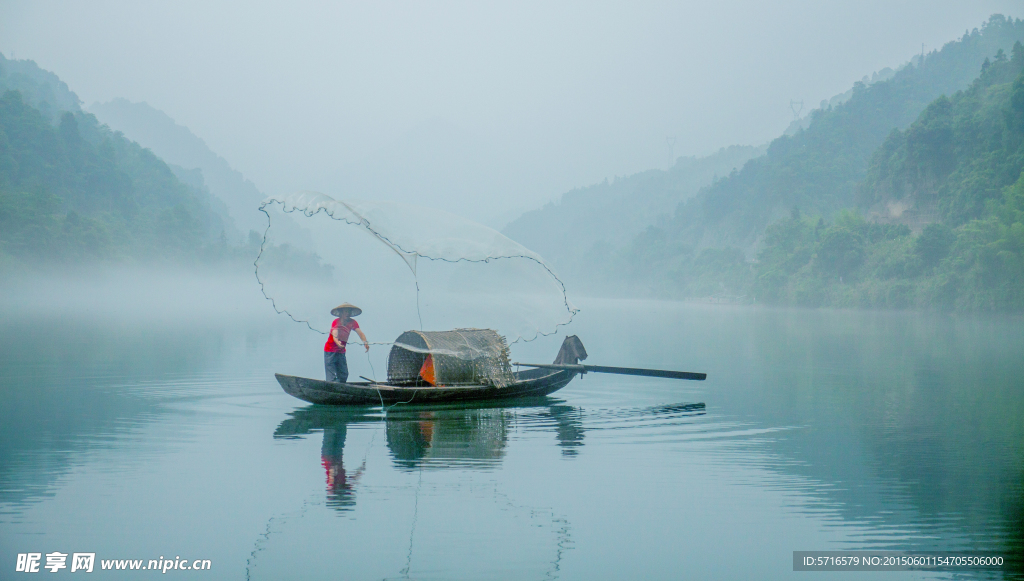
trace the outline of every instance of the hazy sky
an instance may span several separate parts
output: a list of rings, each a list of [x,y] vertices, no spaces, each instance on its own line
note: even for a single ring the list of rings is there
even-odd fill
[[[268,194],[308,188],[350,197],[387,198],[433,204],[493,223],[575,187],[670,164],[668,137],[675,137],[675,155],[704,154],[731,144],[761,144],[779,135],[793,118],[790,100],[803,100],[807,108],[844,90],[864,75],[934,49],[979,25],[993,12],[1022,18],[1024,2],[1001,0],[874,0],[767,3],[745,0],[706,2],[440,2],[284,3],[184,1],[0,2],[0,50],[8,57],[31,59],[63,78],[87,105],[117,97],[147,102],[188,127]]]

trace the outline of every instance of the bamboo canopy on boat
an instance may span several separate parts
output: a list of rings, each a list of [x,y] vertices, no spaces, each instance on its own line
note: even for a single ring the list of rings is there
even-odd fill
[[[395,341],[388,358],[388,382],[393,385],[431,385],[435,386],[490,385],[497,387],[505,387],[514,381],[509,358],[509,350],[506,339],[492,329],[456,329],[451,331],[430,332],[418,331],[406,331]]]

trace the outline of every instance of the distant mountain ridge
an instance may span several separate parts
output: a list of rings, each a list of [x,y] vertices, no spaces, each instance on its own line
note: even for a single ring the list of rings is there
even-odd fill
[[[253,183],[236,170],[223,158],[212,151],[202,139],[164,113],[143,102],[136,104],[120,98],[104,103],[95,103],[88,110],[104,123],[147,148],[169,163],[190,170],[198,168],[202,173],[203,180],[210,192],[223,201],[234,224],[243,235],[252,230],[261,232],[266,226],[265,216],[258,211],[259,204],[265,197]]]
[[[929,105],[917,120],[904,131],[893,131],[874,155],[865,179],[858,190],[858,203],[874,221],[920,224],[941,221],[955,227],[984,215],[987,202],[1000,197],[1003,189],[1020,178],[1024,152],[1018,151],[1024,127],[1024,79],[1019,77],[1024,63],[1024,48],[1018,42],[1008,54],[1001,50],[983,64],[981,74],[965,91],[941,97]]]
[[[80,105],[81,101],[56,74],[42,69],[32,60],[10,60],[0,53],[0,96],[9,90],[17,91],[21,94],[23,101],[40,112],[50,123],[55,123],[63,111],[77,112],[81,110]]]
[[[502,232],[536,251],[550,261],[564,274],[585,276],[587,269],[593,267],[586,262],[595,257],[607,257],[621,250],[650,225],[665,225],[679,203],[695,195],[701,188],[734,171],[749,160],[763,154],[766,147],[732,146],[705,157],[680,157],[669,170],[652,170],[573,190],[564,194],[559,201],[526,213],[506,226]]]

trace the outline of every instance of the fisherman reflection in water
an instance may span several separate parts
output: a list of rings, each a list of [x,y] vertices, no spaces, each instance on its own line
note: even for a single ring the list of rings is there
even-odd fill
[[[331,310],[331,314],[337,317],[332,323],[332,327],[324,348],[324,357],[326,376],[328,382],[346,383],[349,374],[346,357],[346,346],[350,333],[354,330],[362,341],[367,352],[369,351],[369,343],[353,317],[358,316],[363,311],[350,303],[344,303]]]
[[[343,509],[355,505],[354,487],[365,470],[365,459],[360,467],[351,473],[346,472],[343,461],[343,453],[346,436],[346,423],[338,423],[333,427],[323,429],[323,442],[321,456],[322,465],[326,471],[327,499],[328,506]]]

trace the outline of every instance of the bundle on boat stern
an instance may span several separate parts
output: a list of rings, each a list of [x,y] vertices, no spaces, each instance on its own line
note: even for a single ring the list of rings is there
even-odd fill
[[[515,381],[511,368],[508,345],[504,337],[489,329],[457,329],[449,331],[406,331],[394,343],[388,357],[388,384],[406,387],[487,385],[497,387],[505,387]]]
[[[422,331],[406,331],[395,341],[388,357],[388,384],[405,387],[437,387],[480,386],[507,387],[517,380],[512,371],[506,339],[495,331],[488,329],[457,329],[449,331],[430,332]],[[558,364],[575,364],[588,356],[578,336],[567,336],[554,362]]]

